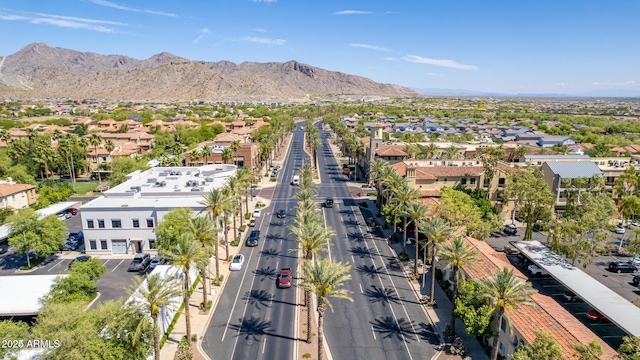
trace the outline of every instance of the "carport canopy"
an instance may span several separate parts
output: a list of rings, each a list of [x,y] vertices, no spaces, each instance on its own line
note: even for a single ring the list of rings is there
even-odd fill
[[[60,203],[53,204],[47,207],[42,209],[36,210],[36,213],[42,218],[51,215],[56,214],[60,212],[70,208],[77,204],[79,202],[58,202]],[[10,233],[10,228],[8,224],[0,226],[0,242],[5,241],[9,237]]]
[[[632,336],[640,336],[640,308],[630,302],[609,288],[567,261],[539,242],[540,241],[515,241],[511,244],[517,248],[520,252],[540,268],[545,270],[555,279],[628,334]]]
[[[37,315],[42,307],[38,300],[50,292],[54,279],[59,276],[67,277],[67,274],[59,275],[24,275],[0,276],[0,289],[6,289],[0,297],[0,316],[30,316]]]

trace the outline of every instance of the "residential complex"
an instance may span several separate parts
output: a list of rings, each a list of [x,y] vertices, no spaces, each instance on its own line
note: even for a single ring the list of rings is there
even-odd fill
[[[0,180],[0,209],[4,209],[8,208],[15,209],[22,209],[34,204],[36,200],[35,186],[28,184],[17,184],[10,178],[4,180]]]

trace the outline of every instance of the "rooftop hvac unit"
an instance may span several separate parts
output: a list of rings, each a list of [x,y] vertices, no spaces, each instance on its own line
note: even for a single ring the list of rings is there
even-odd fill
[[[187,171],[186,175],[191,175],[192,172],[191,171]]]
[[[175,189],[172,191],[176,192],[180,192],[183,190],[181,189],[177,188],[179,189]]]
[[[156,182],[157,180],[157,178],[149,178],[148,180],[147,178],[147,183],[152,183],[152,184]]]
[[[204,181],[209,182],[213,182],[214,180],[214,178],[209,177],[204,179],[206,180]]]
[[[163,187],[166,186],[166,181],[159,181],[159,182],[157,181],[154,185],[159,187]]]
[[[202,188],[200,187],[195,187],[191,188],[191,191],[194,192],[198,192],[202,191]]]
[[[130,188],[130,189],[136,191],[136,192],[140,192],[141,191],[141,187],[139,186],[133,186],[131,187]]]

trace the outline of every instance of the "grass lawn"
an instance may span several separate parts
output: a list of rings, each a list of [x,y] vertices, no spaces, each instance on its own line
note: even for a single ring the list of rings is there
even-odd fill
[[[75,187],[77,196],[78,195],[84,195],[90,192],[93,192],[99,184],[99,182],[76,182]]]

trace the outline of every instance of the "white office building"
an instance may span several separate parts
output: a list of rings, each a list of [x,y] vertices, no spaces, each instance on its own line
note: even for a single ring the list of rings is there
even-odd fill
[[[155,228],[167,212],[177,207],[189,207],[199,214],[204,208],[200,203],[205,195],[214,189],[224,186],[230,177],[236,173],[237,166],[228,164],[216,164],[197,167],[156,167],[143,172],[139,171],[127,175],[127,181],[105,192],[102,196],[83,205],[80,212],[85,240],[86,254],[133,254],[143,252],[155,253]]]

